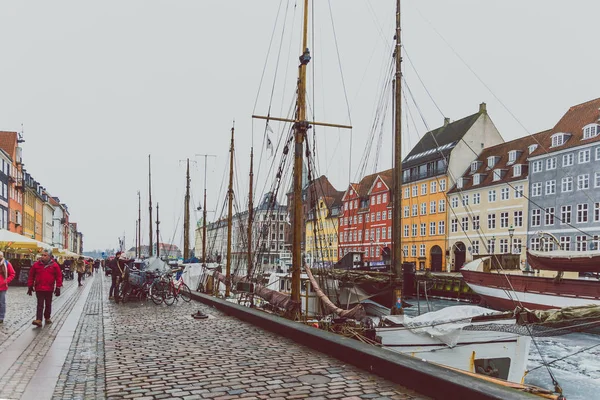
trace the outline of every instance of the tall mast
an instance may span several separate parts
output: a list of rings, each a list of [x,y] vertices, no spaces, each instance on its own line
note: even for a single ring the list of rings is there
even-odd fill
[[[156,255],[158,259],[160,256],[160,245],[159,226],[160,223],[159,218],[159,205],[157,201],[156,210],[156,230],[157,244]]]
[[[151,187],[151,155],[149,155],[149,253],[148,251],[149,257],[152,257],[153,253],[153,233],[152,212],[152,208]]]
[[[231,279],[231,253],[232,231],[232,223],[233,189],[233,181],[234,137],[234,129],[232,126],[231,131],[230,160],[229,182],[228,195],[228,215],[227,246],[226,271],[226,282],[225,280],[226,287],[225,298],[229,297],[230,293]]]
[[[292,276],[291,299],[296,307],[300,308],[300,280],[302,264],[301,244],[303,224],[302,213],[302,176],[303,154],[303,144],[308,127],[308,123],[306,120],[306,67],[310,60],[310,53],[307,47],[308,39],[308,0],[304,0],[304,8],[302,42],[303,53],[300,57],[299,74],[297,89],[298,96],[296,116],[297,121],[294,125],[294,137],[295,141],[294,156],[293,183],[293,220],[292,243]],[[299,308],[295,313],[299,313]]]
[[[400,0],[396,0],[396,35],[395,33],[396,46],[394,54],[396,70],[395,75],[395,95],[394,102],[395,107],[394,130],[394,164],[393,175],[394,179],[392,195],[393,199],[392,250],[392,273],[395,274],[394,278],[398,278],[397,274],[401,270],[402,254],[401,231],[402,207],[401,209],[402,187],[401,118],[401,81],[402,77],[401,68],[401,35]],[[397,304],[394,298],[394,310]]]
[[[139,241],[138,232],[138,220],[136,220],[135,223],[135,258],[138,258],[138,245]]]
[[[138,215],[137,230],[138,242],[138,246],[137,251],[139,259],[140,258],[142,257],[141,250],[141,240],[142,242],[141,235],[141,194],[139,190],[138,191]]]
[[[190,182],[189,161],[189,157],[187,160],[186,187],[186,191],[184,203],[184,252],[183,256],[184,260],[189,259],[189,234],[190,214],[189,210],[190,192]]]
[[[248,216],[248,230],[247,237],[248,235],[247,258],[247,278],[251,278],[252,274],[253,261],[252,254],[252,238],[253,216],[253,147],[251,147],[250,163],[249,186]]]
[[[206,185],[207,177],[206,179],[207,165],[207,157],[216,157],[215,155],[203,154],[195,154],[198,156],[202,156],[205,158],[204,167],[204,191],[203,212],[203,216],[202,239],[202,263],[206,265],[206,236],[207,206],[207,190]]]

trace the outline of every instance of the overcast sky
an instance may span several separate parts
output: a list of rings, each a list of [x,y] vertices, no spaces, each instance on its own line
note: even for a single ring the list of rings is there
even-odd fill
[[[264,150],[265,121],[252,121],[253,114],[290,117],[300,49],[298,37],[302,2],[268,0],[106,0],[101,2],[0,0],[0,130],[24,131],[23,157],[26,169],[54,196],[67,204],[84,237],[85,250],[116,247],[118,237],[125,234],[128,247],[133,245],[138,206],[137,191],[142,191],[143,242],[148,243],[148,154],[152,154],[153,203],[160,202],[161,241],[181,245],[185,172],[183,159],[192,158],[192,220],[201,216],[194,211],[202,199],[204,162],[197,154],[213,154],[207,169],[208,205],[210,221],[222,214],[230,132],[234,119],[236,132],[236,193],[242,208],[246,200],[250,146],[254,143],[256,154],[257,197],[271,184],[270,159]],[[428,129],[440,127],[445,116],[455,120],[477,112],[479,103],[486,102],[491,117],[506,141],[552,127],[568,107],[600,96],[600,45],[597,21],[600,7],[598,0],[552,1],[412,0],[403,2],[404,74],[411,90],[404,134],[405,154]],[[340,191],[355,178],[388,77],[394,31],[395,0],[317,0],[309,47],[311,51],[309,102],[315,120],[353,125],[352,131],[317,128],[319,174],[325,174]],[[383,141],[379,169],[390,168],[391,109],[382,123]],[[285,132],[283,125],[272,123],[268,134],[275,146]]]

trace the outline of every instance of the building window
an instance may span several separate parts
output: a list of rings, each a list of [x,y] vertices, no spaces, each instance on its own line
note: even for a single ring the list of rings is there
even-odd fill
[[[421,215],[426,215],[427,203],[423,202],[422,204],[421,202]]]
[[[500,169],[497,169],[493,170],[493,181],[498,181],[502,179],[504,174],[504,171]]]
[[[429,234],[430,236],[434,236],[436,233],[436,223],[434,222],[430,222],[430,230]]]
[[[571,249],[571,237],[569,236],[561,236],[560,239],[560,249],[564,251],[570,251]]]
[[[410,197],[410,188],[408,187],[407,186],[404,190],[404,198],[406,199]]]
[[[412,207],[412,216],[418,216],[418,206],[417,204],[413,204]]]
[[[410,210],[409,206],[404,206],[404,217],[406,218],[410,216]]]
[[[583,128],[583,139],[588,139],[597,136],[598,133],[600,133],[600,125],[595,124],[591,124]]]
[[[570,205],[564,205],[566,206],[561,206],[561,224],[570,224],[571,222],[572,206]]]
[[[596,172],[594,176],[594,187],[598,188],[599,186],[600,188],[600,172]]]
[[[596,161],[600,160],[600,147],[596,147],[595,150],[595,157]]]
[[[554,147],[563,145],[565,142],[565,137],[564,133],[555,133],[551,138],[551,147]]]
[[[509,188],[507,187],[501,189],[501,200],[509,200]]]
[[[500,215],[500,228],[508,228],[508,212],[501,212]]]
[[[469,202],[469,195],[467,194],[462,196],[462,204],[464,207],[468,206]]]
[[[488,193],[488,202],[495,202],[496,200],[496,191],[494,190],[489,190]]]
[[[380,221],[381,217],[381,213],[379,212],[377,212],[376,215],[376,221]]]
[[[495,156],[491,156],[487,158],[488,169],[492,169],[495,166],[496,162],[496,158]]]
[[[557,160],[556,157],[551,157],[546,160],[546,170],[552,170],[556,169],[557,164]]]
[[[520,254],[522,250],[522,240],[519,238],[515,238],[514,240],[513,238],[513,242],[512,247],[513,245],[512,252],[514,254]]]
[[[496,227],[496,218],[495,214],[488,214],[488,229],[495,229]]]
[[[495,250],[495,241],[494,239],[490,239],[489,241],[488,239],[488,254],[494,254]]]
[[[409,237],[409,225],[404,225],[404,237]]]
[[[412,187],[412,197],[417,197],[418,195],[418,188],[416,185]]]
[[[573,190],[573,177],[563,177],[561,181],[561,192],[568,192]]]
[[[522,168],[521,164],[518,164],[513,166],[513,177],[517,177],[521,176],[522,172]]]
[[[587,149],[579,151],[578,156],[578,163],[580,164],[590,162],[590,149]]]
[[[536,197],[541,196],[542,192],[542,183],[540,182],[536,183],[535,182],[532,186],[532,194],[531,192],[532,197]]]
[[[577,189],[580,190],[584,190],[589,188],[589,174],[581,174],[583,175],[578,175],[577,180]]]
[[[458,219],[452,219],[451,224],[451,232],[454,233],[458,231]]]
[[[382,196],[382,201],[385,205],[387,202],[387,193],[384,193]]]
[[[541,210],[539,209],[534,209],[532,210],[531,219],[531,226],[540,226],[541,224]]]
[[[408,257],[408,247],[406,244],[403,248],[403,253],[404,257]]]
[[[545,192],[546,195],[550,195],[555,194],[556,190],[556,181],[554,180],[548,180],[550,181],[546,181],[546,185]]]
[[[420,226],[420,236],[426,236],[426,223],[421,223]]]
[[[550,207],[545,209],[545,224],[546,226],[550,226],[554,225],[555,209],[554,207]]]
[[[473,185],[479,185],[480,183],[480,176],[482,175],[478,174],[474,174],[476,175],[473,175]]]
[[[424,183],[422,184],[421,185],[421,195],[426,195],[427,193],[427,185],[428,184]]]
[[[458,197],[455,196],[451,198],[451,207],[453,208],[457,208],[458,206]]]
[[[588,205],[589,204],[586,203],[582,204],[578,204],[577,207],[577,223],[587,223],[588,221]]]
[[[540,249],[540,238],[538,237],[532,237],[530,241],[530,244],[531,250],[535,251],[539,251]]]
[[[477,240],[473,240],[471,244],[472,244],[472,254],[479,254],[479,241]]]
[[[387,235],[389,239],[392,239],[392,228],[391,226],[387,228],[388,232]]]
[[[432,193],[432,194],[437,192],[437,181],[432,181],[430,184],[430,193]]]
[[[379,242],[381,237],[380,228],[377,228],[376,231],[376,236],[375,240],[378,242]]]
[[[425,257],[426,252],[426,248],[425,244],[421,244],[420,247],[419,253],[420,257]]]
[[[480,229],[480,217],[477,215],[472,217],[472,222],[473,230],[477,231],[478,230]]]
[[[386,220],[386,217],[387,213],[388,212],[384,211],[382,212],[381,213],[381,220]]]
[[[500,239],[500,253],[503,254],[508,253],[508,239]]]
[[[600,222],[600,204],[599,202],[595,202],[597,203],[594,203],[594,222]]]
[[[466,232],[468,230],[469,218],[467,217],[462,217],[461,222],[461,227],[463,232]]]
[[[565,167],[572,166],[574,163],[574,157],[573,153],[571,153],[563,155],[562,159],[562,163],[563,167]]]
[[[416,251],[417,253],[416,246],[417,245],[412,245],[411,248],[411,255],[412,257],[416,257]]]
[[[522,198],[523,196],[523,192],[524,186],[522,185],[518,185],[514,187],[514,197],[515,199]]]
[[[585,236],[576,236],[576,251],[587,251],[587,240],[586,242],[587,237]]]
[[[444,235],[445,233],[445,221],[439,221],[438,224],[438,235]]]
[[[528,146],[528,150],[529,154],[530,154],[536,150],[538,146],[537,144],[532,144]]]
[[[417,224],[412,224],[412,236],[415,237],[417,236]]]
[[[517,152],[514,150],[512,150],[508,152],[508,163],[511,164],[515,162],[517,157]]]
[[[514,226],[517,227],[522,227],[523,225],[523,211],[514,211],[513,218],[514,216]]]
[[[477,193],[473,194],[473,204],[475,205],[480,204],[480,193]]]
[[[445,212],[446,201],[444,199],[440,199],[438,203],[438,208],[439,212]]]
[[[440,190],[441,192],[445,192],[446,190],[446,181],[445,179],[441,179],[439,182],[440,186]]]
[[[532,162],[532,173],[537,173],[542,171],[542,169],[543,165],[541,160],[536,161]]]
[[[430,214],[432,214],[436,213],[436,205],[437,205],[436,201],[431,201],[430,204]]]

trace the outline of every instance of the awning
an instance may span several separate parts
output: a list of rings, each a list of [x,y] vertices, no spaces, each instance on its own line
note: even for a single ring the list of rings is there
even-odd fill
[[[6,230],[2,229],[0,232],[0,248],[6,251],[17,251],[24,250],[37,251],[44,248],[51,248],[46,244],[16,233]]]

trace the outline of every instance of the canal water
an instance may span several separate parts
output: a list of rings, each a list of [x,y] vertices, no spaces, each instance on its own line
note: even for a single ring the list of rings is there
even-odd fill
[[[525,383],[549,389],[554,387],[548,370],[543,364],[543,359],[547,363],[554,362],[548,367],[556,380],[562,388],[564,396],[569,400],[581,400],[600,399],[600,335],[576,333],[560,336],[535,338],[537,348],[532,341],[527,369],[531,371],[525,378]],[[435,311],[446,307],[466,304],[458,301],[434,299],[429,301],[429,309],[425,300],[418,301],[410,298],[409,303],[415,306],[404,309],[407,316],[417,316],[419,307],[422,314],[430,310]]]

